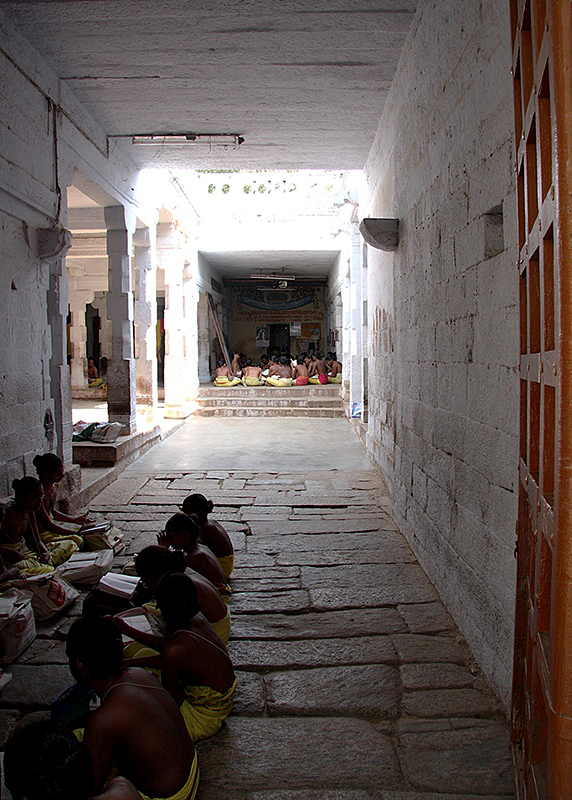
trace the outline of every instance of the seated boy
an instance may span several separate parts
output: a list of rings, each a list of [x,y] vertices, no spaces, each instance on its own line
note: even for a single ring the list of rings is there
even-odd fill
[[[41,720],[29,724],[16,732],[5,748],[4,771],[5,784],[14,800],[89,800],[92,780],[92,760],[89,748],[77,740],[73,733],[58,723],[46,720]],[[109,781],[104,791],[92,800],[142,800],[141,796],[130,781],[118,776]]]
[[[163,648],[161,654],[161,674],[163,684],[180,706],[190,736],[194,742],[210,737],[218,731],[231,710],[236,684],[233,666],[227,651],[202,614],[195,587],[190,577],[180,573],[168,573],[161,578],[156,590],[157,603],[167,627],[167,637],[170,641]]]
[[[197,756],[176,703],[155,678],[143,669],[135,667],[122,670],[123,648],[121,633],[112,620],[92,615],[73,622],[67,637],[66,651],[72,675],[78,682],[91,685],[101,701],[100,707],[89,715],[82,741],[91,749],[93,765],[92,795],[100,793],[113,767],[133,783],[144,798],[171,798],[175,800],[193,800],[198,786],[199,773]]]

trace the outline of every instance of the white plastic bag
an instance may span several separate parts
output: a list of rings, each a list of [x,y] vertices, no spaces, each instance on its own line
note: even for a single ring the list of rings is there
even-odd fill
[[[84,584],[91,585],[95,584],[112,568],[114,553],[112,549],[106,549],[95,552],[81,553],[75,553],[57,569],[58,574],[71,584]]]
[[[32,605],[35,617],[39,620],[47,619],[56,614],[79,598],[79,592],[64,580],[55,572],[34,576],[12,582],[13,586],[28,591],[32,594]]]
[[[36,638],[35,620],[32,605],[32,593],[16,589],[11,589],[0,595],[0,663],[12,663]]]

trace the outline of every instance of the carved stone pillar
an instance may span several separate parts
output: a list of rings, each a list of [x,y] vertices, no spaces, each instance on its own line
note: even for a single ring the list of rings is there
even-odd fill
[[[186,268],[184,239],[171,225],[166,223],[158,225],[157,236],[157,251],[158,265],[164,270],[165,290],[165,312],[164,316],[165,336],[165,416],[171,418],[185,418],[191,413],[193,396],[192,377],[187,360],[187,349],[189,333],[189,321],[186,307],[189,303]],[[194,311],[196,325],[196,305]]]
[[[107,230],[108,279],[107,316],[111,323],[112,335],[112,352],[107,374],[108,392],[108,410],[110,422],[117,421],[125,425],[124,434],[136,432],[136,422],[135,364],[133,342],[133,300],[131,274],[131,232],[129,231],[123,206],[112,206],[104,208],[104,213]]]
[[[136,230],[133,240],[134,247],[135,305],[134,309],[135,327],[136,391],[138,405],[146,407],[148,420],[152,421],[155,417],[157,409],[157,368],[156,345],[157,308],[156,291],[156,229],[143,228]]]

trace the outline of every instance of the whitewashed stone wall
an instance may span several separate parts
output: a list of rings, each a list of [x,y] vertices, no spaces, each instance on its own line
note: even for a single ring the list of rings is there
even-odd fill
[[[71,400],[69,390],[69,370],[60,353],[54,354],[55,340],[50,325],[50,313],[65,314],[66,278],[50,281],[50,266],[38,258],[36,231],[55,224],[61,205],[60,221],[66,225],[66,187],[70,185],[76,168],[101,187],[108,197],[143,219],[148,218],[149,210],[137,206],[139,201],[135,166],[118,154],[107,156],[105,134],[23,37],[11,25],[0,10],[0,82],[4,99],[0,106],[0,123],[3,131],[0,165],[0,316],[4,322],[0,350],[0,497],[9,494],[11,479],[35,472],[31,462],[36,453],[55,449],[69,462],[71,454]],[[43,422],[48,410],[57,422],[54,440],[46,436]],[[61,190],[61,203],[58,198],[57,185]],[[57,170],[55,155],[57,137]]]
[[[476,658],[507,707],[511,681],[515,587],[514,545],[517,497],[518,376],[516,234],[512,135],[512,90],[508,3],[467,0],[423,0],[413,23],[367,165],[369,198],[360,216],[399,217],[402,237],[396,254],[369,249],[368,283],[370,351],[368,449],[392,489],[396,520],[470,644]],[[500,244],[499,233],[499,205],[503,214]]]

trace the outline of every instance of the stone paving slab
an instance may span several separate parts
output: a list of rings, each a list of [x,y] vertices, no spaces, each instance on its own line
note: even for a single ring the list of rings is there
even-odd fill
[[[311,639],[353,637],[401,632],[405,630],[404,623],[395,609],[385,608],[381,609],[360,609],[352,611],[294,614],[233,615],[231,631],[231,639]],[[430,688],[424,686],[418,688]]]
[[[143,475],[138,475],[131,477],[120,477],[108,486],[89,503],[90,510],[107,510],[108,506],[127,505],[148,481],[148,477]]]
[[[423,718],[435,718],[447,717],[460,711],[468,717],[480,717],[489,716],[494,712],[489,699],[484,693],[472,688],[445,688],[408,692],[404,693],[403,707],[406,714]]]
[[[258,579],[285,578],[300,577],[300,568],[296,566],[274,567],[264,567],[244,565],[238,567],[235,565],[232,575],[233,582],[239,579]]]
[[[262,715],[265,710],[265,693],[261,676],[256,673],[236,670],[237,686],[233,702],[233,714],[237,714],[242,716],[251,715]]]
[[[361,534],[370,531],[390,531],[396,529],[391,521],[380,514],[376,516],[361,517],[353,519],[337,519],[327,520],[319,519],[281,520],[278,525],[273,521],[253,521],[249,524],[254,535],[280,534],[284,535],[291,534],[333,534],[346,533]]]
[[[442,794],[407,791],[388,791],[372,789],[370,791],[358,790],[286,790],[255,792],[251,792],[241,795],[241,800],[505,800],[509,795],[490,795]],[[204,796],[197,795],[198,800]]]
[[[172,481],[169,486],[169,491],[184,491],[188,494],[199,493],[204,495],[208,498],[211,492],[220,490],[221,480],[228,480],[228,478],[216,479],[209,479],[203,478],[199,480],[190,476],[186,475]]]
[[[357,564],[382,564],[406,562],[416,564],[416,560],[408,545],[396,538],[388,539],[385,534],[378,549],[336,550],[332,551],[324,550],[316,552],[312,550],[304,550],[300,552],[291,552],[279,553],[277,557],[277,563],[281,565],[320,566],[329,566]]]
[[[444,631],[453,631],[455,627],[452,619],[446,611],[441,603],[436,603],[414,604],[405,604],[397,607],[412,633],[436,633]]]
[[[340,588],[319,588],[310,590],[310,597],[313,610],[329,610],[347,608],[362,608],[391,605],[396,605],[410,599],[416,602],[424,602],[433,601],[436,596],[436,592],[424,575],[417,582],[415,574],[415,565],[407,565],[414,568],[410,574],[401,572],[399,576],[395,574],[389,574],[384,577],[383,585],[378,587]]]
[[[365,587],[377,587],[381,584],[395,584],[425,578],[417,564],[385,563],[381,564],[353,564],[351,570],[347,569],[347,565],[315,567],[311,566],[302,566],[301,571],[302,587],[310,589],[336,587],[350,587],[354,586]]]
[[[229,640],[228,650],[234,664],[241,669],[255,669],[274,670],[282,668],[295,669],[308,667],[368,664],[397,663],[397,655],[389,636],[371,636],[355,638],[289,641],[247,640]]]
[[[14,676],[3,691],[1,697],[3,707],[8,708],[28,709],[49,708],[55,697],[74,682],[67,666],[53,664],[47,665],[10,665],[9,672]]]
[[[231,599],[231,611],[233,615],[243,613],[288,612],[292,613],[305,611],[309,605],[309,599],[308,592],[301,590],[275,592],[260,592],[238,593]]]
[[[384,541],[390,541],[385,532],[367,533],[354,533],[350,536],[339,533],[324,533],[289,535],[285,534],[272,535],[253,532],[248,544],[248,550],[253,553],[262,552],[273,552],[280,555],[280,559],[286,559],[285,553],[293,554],[297,552],[320,552],[324,550],[341,551],[354,551],[384,548]],[[393,547],[389,543],[387,547]]]
[[[428,791],[447,791],[451,793],[510,794],[513,790],[512,763],[505,724],[492,722],[485,725],[465,728],[461,730],[408,733],[399,736],[400,759],[409,784],[416,789]]]
[[[453,638],[441,636],[429,636],[418,634],[395,634],[392,639],[402,663],[423,662],[451,662],[459,664],[465,663],[465,651]]]
[[[451,688],[460,688],[474,686],[476,678],[466,666],[452,663],[416,663],[412,664],[403,664],[400,669],[404,689],[413,690]]]
[[[396,717],[398,712],[401,696],[399,674],[395,668],[385,665],[368,665],[359,667],[345,666],[272,673],[264,678],[269,715],[319,715],[373,717]]]
[[[310,718],[299,719],[287,718],[264,719],[234,718],[230,717],[218,735],[200,743],[198,747],[202,776],[209,776],[201,797],[225,797],[237,789],[243,797],[246,791],[281,789],[286,785],[293,789],[333,788],[364,789],[374,785],[401,789],[404,785],[398,762],[389,737],[379,733],[365,721],[350,719]]]
[[[301,589],[300,577],[270,578],[266,579],[262,578],[249,579],[241,578],[235,578],[233,573],[231,580],[233,592],[237,593],[254,591],[261,592],[271,592]]]

